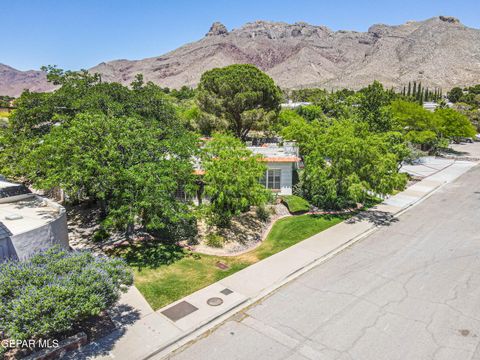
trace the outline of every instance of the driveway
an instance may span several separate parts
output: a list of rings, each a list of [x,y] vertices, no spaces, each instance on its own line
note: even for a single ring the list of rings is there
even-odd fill
[[[448,185],[392,223],[352,246],[336,256],[284,286],[263,300],[229,320],[207,335],[174,353],[170,358],[175,360],[226,359],[350,359],[355,360],[480,359],[480,167],[477,166],[456,181]]]

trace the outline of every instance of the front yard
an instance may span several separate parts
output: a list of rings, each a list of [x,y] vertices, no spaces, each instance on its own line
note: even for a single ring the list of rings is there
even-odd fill
[[[174,245],[168,246],[161,245],[148,248],[144,251],[132,251],[134,258],[126,257],[135,272],[135,285],[155,310],[205,287],[246,267],[283,250],[344,220],[347,216],[337,215],[302,215],[280,219],[275,223],[264,242],[254,250],[238,256],[215,256],[192,253]]]

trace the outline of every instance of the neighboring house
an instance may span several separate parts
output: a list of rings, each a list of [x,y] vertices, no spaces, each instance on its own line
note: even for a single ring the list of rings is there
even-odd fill
[[[433,112],[439,105],[438,103],[434,102],[423,102],[423,108],[425,109]],[[449,102],[448,103],[447,101],[446,106],[450,108],[453,106],[453,103]]]
[[[299,166],[300,160],[298,153],[298,149],[293,142],[285,142],[282,146],[278,144],[265,144],[260,147],[247,147],[255,154],[259,154],[263,156],[268,168],[264,177],[261,181],[265,187],[280,195],[291,195],[292,193],[294,183],[295,173]]]
[[[0,261],[10,258],[22,260],[41,250],[57,245],[65,248],[69,248],[67,226],[65,209],[56,203],[32,193],[25,187],[21,185],[0,180]]]
[[[292,109],[303,106],[311,105],[311,102],[294,102],[291,100],[289,100],[288,103],[285,103],[281,104],[282,109],[283,108]]]

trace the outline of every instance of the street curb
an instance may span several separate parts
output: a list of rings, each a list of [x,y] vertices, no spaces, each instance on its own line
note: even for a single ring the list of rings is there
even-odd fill
[[[283,286],[326,261],[361,240],[382,228],[384,226],[372,224],[370,228],[343,243],[336,248],[304,265],[298,269],[292,272],[279,281],[264,290],[254,297],[248,298],[202,324],[196,328],[180,336],[141,359],[144,360],[151,359],[156,356],[160,356],[159,359],[164,359],[173,352],[191,342],[193,342],[204,334],[216,328],[237,314],[275,292]],[[430,197],[441,189],[446,185],[455,181],[478,164],[476,164],[461,174],[451,181],[446,181],[438,185],[429,192],[417,200],[392,214],[392,218],[397,218]],[[446,167],[447,168],[454,164],[455,162]]]

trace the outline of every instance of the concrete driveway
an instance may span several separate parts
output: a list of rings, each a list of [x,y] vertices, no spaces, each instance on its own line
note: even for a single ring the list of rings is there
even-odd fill
[[[442,359],[451,360],[480,359],[480,167],[477,166],[456,181],[448,185],[398,219],[324,263],[281,288],[257,304],[226,322],[204,337],[174,353],[170,358],[177,360],[186,359],[316,359],[389,360]]]

